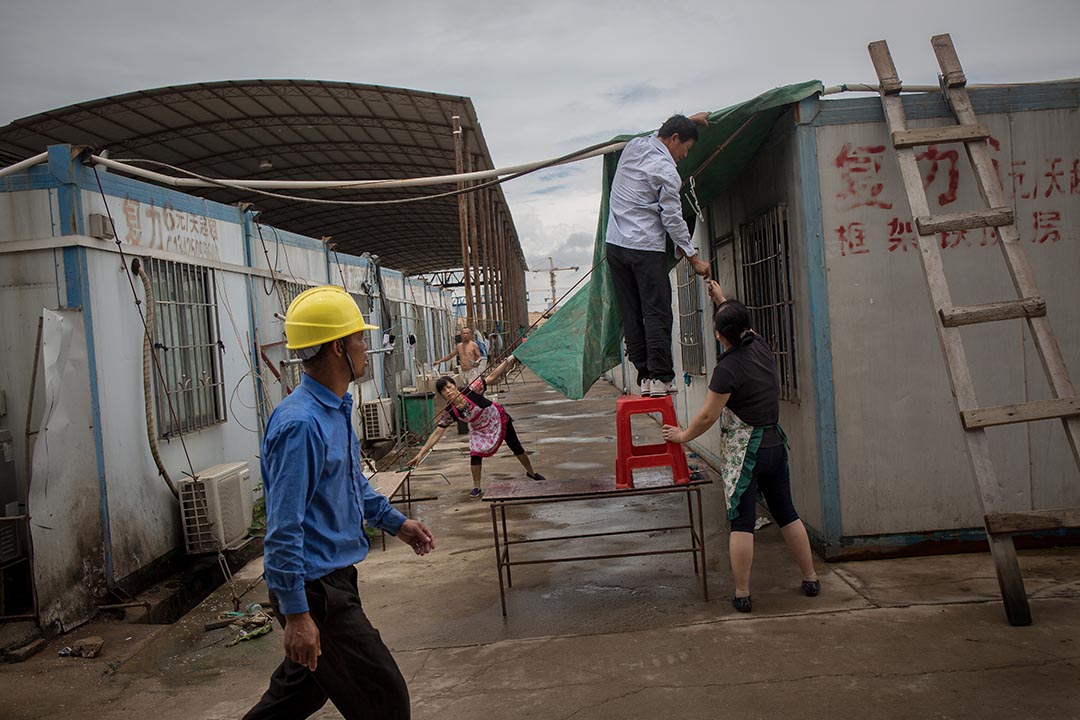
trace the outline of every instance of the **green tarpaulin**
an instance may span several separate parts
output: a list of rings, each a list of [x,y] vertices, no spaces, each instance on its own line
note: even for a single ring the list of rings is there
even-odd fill
[[[607,263],[603,262],[610,189],[620,153],[604,155],[603,190],[593,256],[594,269],[588,281],[514,352],[515,356],[546,382],[572,399],[580,399],[601,374],[620,362],[621,325],[611,286]],[[789,106],[824,89],[820,81],[812,81],[771,90],[753,99],[709,114],[709,127],[700,129],[700,138],[679,168],[683,179],[694,176],[697,200],[702,208],[718,196],[742,171],[764,142],[775,122]],[[684,216],[693,223],[694,213],[684,186]],[[629,140],[632,136],[620,136],[613,141]]]

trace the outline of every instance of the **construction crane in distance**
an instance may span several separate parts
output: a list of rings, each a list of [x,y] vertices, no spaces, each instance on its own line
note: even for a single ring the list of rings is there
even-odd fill
[[[555,309],[555,305],[557,301],[556,286],[556,277],[555,273],[561,271],[578,271],[580,266],[556,267],[554,263],[553,258],[549,256],[549,268],[545,270],[535,270],[530,272],[549,272],[551,294],[549,308],[545,311],[545,315],[549,315]]]

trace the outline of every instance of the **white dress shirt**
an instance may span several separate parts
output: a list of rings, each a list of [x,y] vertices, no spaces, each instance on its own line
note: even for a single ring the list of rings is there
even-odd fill
[[[617,167],[610,194],[610,207],[606,238],[607,243],[634,250],[665,251],[665,231],[688,258],[696,253],[683,215],[680,195],[681,181],[674,161],[668,150],[655,135],[632,139],[624,148]]]

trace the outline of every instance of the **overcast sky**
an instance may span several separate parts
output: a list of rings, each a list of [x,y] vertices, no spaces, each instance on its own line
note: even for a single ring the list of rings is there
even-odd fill
[[[951,32],[970,83],[1029,81],[1080,76],[1080,0],[837,1],[678,2],[500,1],[389,2],[318,0],[303,2],[260,1],[0,0],[0,124],[45,110],[105,96],[168,85],[232,79],[287,78],[334,80],[411,88],[471,97],[497,167],[557,156],[618,134],[655,128],[671,113],[719,109],[779,85],[819,78],[827,85],[872,81],[875,76],[866,51],[867,42],[887,38],[902,79],[909,84],[934,84],[936,67],[928,37],[939,32]],[[548,255],[560,266],[589,266],[599,200],[600,164],[595,159],[504,185],[525,251],[533,269],[546,268]],[[547,272],[530,274],[531,306],[538,307],[550,292]],[[581,275],[558,273],[560,295]]]

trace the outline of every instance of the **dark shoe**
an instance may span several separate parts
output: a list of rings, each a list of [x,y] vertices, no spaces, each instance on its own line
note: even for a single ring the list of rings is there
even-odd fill
[[[473,487],[470,491],[468,497],[473,499],[477,499],[481,497],[483,493],[482,489],[477,487]]]
[[[735,609],[740,612],[747,613],[751,612],[752,606],[751,598],[748,596],[746,597],[733,597],[732,602]]]
[[[527,477],[533,480],[538,481],[545,481],[546,479],[542,474],[538,473],[526,473]]]
[[[802,581],[801,587],[805,595],[809,597],[815,597],[819,595],[820,591],[820,583],[819,579],[814,581]]]

